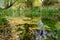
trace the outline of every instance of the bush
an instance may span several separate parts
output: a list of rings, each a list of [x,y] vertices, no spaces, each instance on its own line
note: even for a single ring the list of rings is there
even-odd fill
[[[3,34],[8,33],[9,30],[10,32],[10,25],[8,23],[7,19],[0,16],[0,30]],[[6,33],[6,31],[7,31],[7,32]]]

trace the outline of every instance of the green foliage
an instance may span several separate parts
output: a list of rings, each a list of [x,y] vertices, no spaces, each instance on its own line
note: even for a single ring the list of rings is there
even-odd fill
[[[6,16],[15,17],[19,17],[20,15],[20,10],[18,10],[8,9],[4,11],[3,15]]]
[[[56,18],[60,19],[57,17],[60,17],[60,11],[55,9],[49,8],[35,8],[29,9],[28,8],[21,11],[19,10],[21,9],[18,9],[14,10],[10,8],[8,9],[4,9],[0,8],[0,15],[1,13],[0,20],[0,32],[1,30],[4,34],[4,32],[8,33],[8,31],[11,31],[10,26],[8,23],[8,21],[5,17],[4,19],[5,16],[12,17],[19,17],[23,16],[24,17],[37,18],[36,20],[41,17],[42,19],[42,23],[43,21],[44,25],[48,25],[51,29],[48,31],[51,31],[53,33],[55,28],[56,29],[57,29],[58,32],[57,33],[59,36],[60,38],[60,31],[59,33],[60,29],[60,23],[57,23],[57,20],[54,18]],[[29,26],[36,28],[34,27],[38,27],[39,26],[32,24],[34,25],[30,24],[31,25],[26,24],[24,25],[25,29],[21,31],[23,31],[21,38],[22,37],[26,37],[27,35],[27,38],[30,31],[28,28],[29,27],[31,27]],[[29,6],[31,8],[32,4],[32,2],[35,0],[27,0],[27,6]],[[49,5],[50,3],[52,4],[53,3],[54,4],[53,0],[49,1],[50,0],[45,0],[47,1],[43,4],[45,5]],[[18,2],[24,3],[26,1],[24,0],[18,0]],[[7,3],[6,4],[6,5],[9,3],[7,2],[8,0],[7,1],[5,0]],[[47,39],[50,40],[48,39],[53,40],[52,38]],[[19,31],[19,29],[16,30]],[[10,0],[10,1],[11,1],[12,0]],[[48,1],[50,2],[47,2]],[[53,2],[51,2],[51,1],[52,1]],[[33,19],[33,21],[34,21],[34,20]],[[31,36],[31,35],[30,34],[30,36]]]
[[[59,15],[59,11],[55,9],[48,8],[44,8],[38,9],[34,8],[31,10],[26,10],[24,14],[25,16],[30,17],[36,17],[49,18],[54,18],[59,17],[56,15]]]
[[[5,9],[0,8],[0,16],[2,16],[3,10]]]
[[[33,10],[29,10],[25,11],[24,15],[28,17],[32,17],[30,18],[36,17],[40,17],[40,13],[38,11],[40,10],[31,9]]]
[[[60,40],[60,31],[59,33],[60,29],[60,22],[57,22],[55,25],[55,26],[57,30],[58,40]]]
[[[4,9],[0,8],[0,12],[4,11],[2,10]]]
[[[1,15],[0,17],[0,32],[1,30],[4,34],[5,30],[5,26],[9,24],[7,24],[8,22],[5,17],[4,19]]]
[[[42,19],[42,20],[44,24],[49,26],[50,27],[56,27],[54,26],[56,23],[56,21],[49,19]]]
[[[4,34],[6,31],[10,31],[10,25],[8,24],[8,20],[5,18],[1,16],[0,17],[0,31],[3,31]]]
[[[60,22],[57,22],[55,25],[56,29],[59,30],[60,30]]]

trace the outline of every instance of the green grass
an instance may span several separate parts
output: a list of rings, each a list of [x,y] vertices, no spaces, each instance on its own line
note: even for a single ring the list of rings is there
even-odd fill
[[[29,17],[40,17],[49,18],[54,17],[52,18],[59,16],[60,16],[60,11],[55,9],[47,8],[42,8],[38,9],[34,8],[30,10],[24,10],[23,12],[19,10],[15,10],[9,9],[2,11],[4,9],[0,9],[0,14],[13,17],[13,16],[16,17],[24,16]]]

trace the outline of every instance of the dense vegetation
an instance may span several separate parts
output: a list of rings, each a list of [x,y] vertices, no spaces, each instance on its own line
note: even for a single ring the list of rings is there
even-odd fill
[[[37,36],[38,36],[36,33],[33,32],[38,32],[39,35],[41,34],[39,32],[38,31],[42,29],[42,25],[41,27],[42,24],[39,24],[41,20],[43,24],[43,31],[46,31],[47,32],[45,36],[43,36],[41,40],[60,40],[60,31],[59,33],[60,29],[60,10],[58,6],[60,6],[59,4],[60,4],[58,1],[59,0],[54,1],[56,0],[44,0],[43,2],[40,0],[40,3],[36,3],[39,1],[35,0],[31,1],[33,0],[1,0],[4,1],[4,5],[5,5],[3,9],[1,6],[0,11],[0,35],[2,35],[1,38],[1,40],[4,39],[2,40],[6,39],[4,40],[10,40],[8,39],[13,40],[37,40],[36,37]],[[18,20],[24,20],[22,22]],[[44,37],[47,36],[47,38]],[[20,24],[18,23],[21,22]],[[17,19],[17,23],[16,21]],[[2,37],[3,35],[3,39]],[[37,5],[38,4],[40,5]]]

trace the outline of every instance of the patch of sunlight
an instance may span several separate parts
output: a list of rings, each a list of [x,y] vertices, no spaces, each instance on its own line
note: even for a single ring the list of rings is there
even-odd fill
[[[33,7],[38,7],[42,6],[42,1],[40,0],[35,0],[33,3]]]
[[[57,22],[55,26],[57,29],[58,30],[60,30],[60,22]]]
[[[25,5],[24,3],[21,3],[17,1],[17,2],[10,8],[15,10],[23,8]]]

